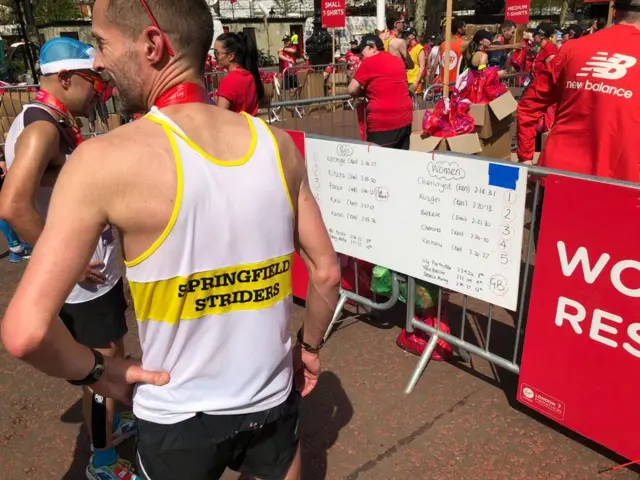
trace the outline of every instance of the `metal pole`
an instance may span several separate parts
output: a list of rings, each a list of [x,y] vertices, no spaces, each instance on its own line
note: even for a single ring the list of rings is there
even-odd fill
[[[376,0],[376,23],[378,31],[385,31],[386,29],[385,0]]]
[[[444,68],[443,81],[443,96],[446,100],[449,95],[450,63],[451,36],[452,12],[452,0],[447,0],[446,9],[446,16],[445,47],[443,67]]]
[[[38,78],[35,66],[35,62],[33,56],[33,52],[31,48],[31,43],[29,40],[21,6],[19,0],[14,0],[14,7],[16,18],[18,22],[21,32],[25,42],[26,51],[26,55],[29,66],[32,72],[34,84],[38,84]]]

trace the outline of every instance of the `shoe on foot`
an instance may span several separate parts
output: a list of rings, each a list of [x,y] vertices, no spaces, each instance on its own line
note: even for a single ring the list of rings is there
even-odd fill
[[[119,414],[119,422],[116,428],[114,429],[112,437],[112,442],[114,447],[119,445],[130,438],[137,434],[137,428],[135,419],[134,415],[130,412],[124,412]]]
[[[20,252],[16,252],[10,251],[9,260],[12,263],[19,263],[28,260],[30,257],[31,252],[29,251],[24,250]]]
[[[113,464],[100,467],[95,467],[93,461],[93,454],[86,470],[86,476],[87,480],[141,480],[141,478],[134,473],[134,468],[131,462],[120,458]]]

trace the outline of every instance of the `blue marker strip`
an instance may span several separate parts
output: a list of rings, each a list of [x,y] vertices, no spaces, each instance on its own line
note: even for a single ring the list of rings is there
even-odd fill
[[[516,190],[517,182],[519,178],[520,169],[518,167],[506,165],[490,163],[488,169],[488,175],[489,179],[488,182],[490,186],[500,187],[512,190]]]

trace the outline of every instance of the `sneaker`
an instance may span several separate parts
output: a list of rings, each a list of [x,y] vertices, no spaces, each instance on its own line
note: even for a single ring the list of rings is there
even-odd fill
[[[130,461],[122,459],[118,459],[118,461],[111,465],[100,467],[95,467],[93,464],[93,456],[92,456],[86,470],[86,478],[89,480],[141,480],[141,478],[134,473],[134,468]]]
[[[12,263],[19,263],[25,261],[29,259],[31,255],[31,251],[24,250],[20,252],[16,252],[10,251],[9,260]]]
[[[21,244],[23,248],[23,252],[28,256],[30,257],[32,255],[33,247],[30,245],[24,242],[21,243]]]
[[[136,435],[137,431],[137,427],[134,415],[130,412],[124,412],[119,414],[119,423],[117,427],[114,431],[112,437],[113,445],[114,447],[119,445],[128,439]]]

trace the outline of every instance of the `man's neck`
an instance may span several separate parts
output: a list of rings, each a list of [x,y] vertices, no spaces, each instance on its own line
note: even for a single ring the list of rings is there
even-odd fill
[[[57,82],[52,82],[46,81],[51,79],[49,79],[41,78],[41,90],[43,90],[60,101],[67,109],[63,90]],[[46,106],[47,105],[40,105],[44,108],[53,116],[58,119],[63,118],[61,114],[55,110]]]
[[[160,74],[160,75],[151,87],[147,102],[149,109],[153,106],[164,93],[181,84],[186,83],[193,83],[204,86],[201,76],[192,70],[188,69],[180,70],[172,69],[174,70],[166,70]]]
[[[640,23],[634,22],[628,22],[623,20],[618,22],[614,25],[612,26],[619,25],[623,25],[632,26],[640,30]]]

